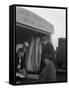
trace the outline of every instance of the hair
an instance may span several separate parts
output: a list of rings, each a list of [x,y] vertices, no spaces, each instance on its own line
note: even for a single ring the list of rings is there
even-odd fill
[[[52,44],[48,42],[45,46],[45,43],[42,47],[42,58],[46,58],[52,60],[54,60],[55,54],[54,48]]]

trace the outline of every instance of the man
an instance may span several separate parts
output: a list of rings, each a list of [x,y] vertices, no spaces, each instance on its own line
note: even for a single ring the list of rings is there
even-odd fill
[[[48,43],[44,44],[42,50],[42,54],[41,67],[41,71],[40,75],[39,79],[40,77],[39,82],[55,82],[56,80],[56,70],[54,65],[53,62],[55,54],[53,46],[49,41]]]

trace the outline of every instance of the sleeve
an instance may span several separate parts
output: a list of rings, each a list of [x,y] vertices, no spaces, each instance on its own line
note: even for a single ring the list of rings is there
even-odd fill
[[[40,80],[38,81],[43,82],[52,82],[56,81],[56,71],[55,67],[53,63],[50,63],[46,68],[45,66],[40,74]]]
[[[46,65],[42,70],[39,77],[39,82],[46,82],[47,81],[46,78],[47,80],[48,71]]]
[[[56,71],[55,67],[53,63],[50,63],[49,68],[48,76],[47,77],[47,81],[50,82],[55,82],[56,80]]]

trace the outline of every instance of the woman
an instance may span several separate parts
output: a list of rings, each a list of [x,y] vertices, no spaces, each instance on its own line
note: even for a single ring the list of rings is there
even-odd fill
[[[42,45],[42,54],[41,67],[41,72],[39,78],[39,82],[55,82],[56,80],[56,70],[54,65],[53,62],[55,55],[54,49],[52,44],[48,42],[48,43]]]

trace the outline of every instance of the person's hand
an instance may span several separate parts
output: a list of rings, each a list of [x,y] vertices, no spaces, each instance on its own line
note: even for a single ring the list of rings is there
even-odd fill
[[[25,75],[22,74],[18,72],[16,72],[16,77],[25,78]]]
[[[21,69],[20,71],[23,75],[27,75],[25,74],[27,73],[25,68]]]
[[[31,74],[27,73],[26,75],[28,76],[25,76],[29,79],[39,79],[39,75],[35,74]]]

